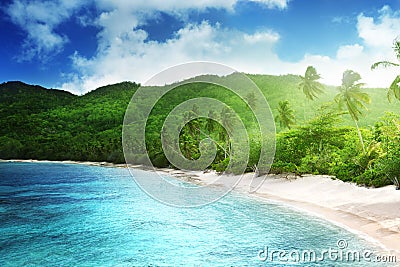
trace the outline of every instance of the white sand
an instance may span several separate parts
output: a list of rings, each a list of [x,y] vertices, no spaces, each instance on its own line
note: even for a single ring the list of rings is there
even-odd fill
[[[253,194],[259,197],[270,200],[279,202],[323,218],[360,235],[361,236],[378,242],[389,254],[397,256],[397,260],[400,261],[400,190],[395,190],[395,186],[388,186],[380,188],[371,188],[361,187],[350,183],[346,183],[328,176],[317,176],[309,175],[301,177],[291,177],[287,178],[281,175],[267,175],[264,182],[260,188]],[[223,185],[223,178],[215,182],[218,177],[215,173],[205,173],[197,172],[196,175],[203,185],[212,184],[219,186]],[[252,172],[244,175],[242,179],[234,190],[243,193],[249,193],[249,185],[253,176]]]

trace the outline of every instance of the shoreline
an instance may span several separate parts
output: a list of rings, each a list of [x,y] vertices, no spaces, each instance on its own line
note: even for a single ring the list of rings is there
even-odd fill
[[[283,175],[267,175],[262,185],[256,192],[250,193],[248,189],[254,173],[245,173],[240,181],[233,191],[258,198],[262,201],[267,201],[280,204],[299,211],[308,215],[315,216],[353,233],[370,242],[379,245],[385,250],[381,256],[394,255],[400,262],[400,191],[396,190],[394,186],[387,186],[379,188],[371,188],[361,187],[351,183],[347,183],[329,176],[317,175],[307,175],[300,177],[287,177]],[[200,185],[209,185],[224,186],[223,179],[216,181],[220,176],[214,171],[204,172],[200,171],[192,172],[163,168],[149,168],[139,165],[128,167],[130,168],[159,172],[182,180]],[[128,164],[116,164],[105,162],[58,161],[38,160],[15,160],[0,160],[0,162],[17,162],[78,164],[92,166],[127,168]]]

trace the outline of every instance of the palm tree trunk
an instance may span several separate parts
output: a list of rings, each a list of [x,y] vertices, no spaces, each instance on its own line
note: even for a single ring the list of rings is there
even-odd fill
[[[362,146],[363,153],[365,154],[365,149],[363,140],[360,129],[359,128],[358,124],[356,120],[354,120],[358,134],[359,139]]]

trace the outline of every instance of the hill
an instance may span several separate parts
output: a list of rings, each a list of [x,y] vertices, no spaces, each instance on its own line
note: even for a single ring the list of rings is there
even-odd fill
[[[334,101],[334,97],[338,93],[338,89],[333,86],[325,86],[325,93],[320,95],[315,101],[308,101],[298,86],[300,82],[300,77],[293,75],[276,76],[264,75],[255,75],[247,74],[257,85],[261,89],[268,101],[273,113],[276,113],[279,101],[288,100],[295,112],[296,122],[300,125],[304,124],[313,117],[322,106],[328,103],[330,108],[337,109],[337,105]],[[369,94],[371,98],[371,103],[368,107],[368,111],[365,111],[359,122],[360,126],[365,127],[372,126],[387,112],[400,113],[400,103],[395,101],[389,103],[386,96],[387,89],[381,88],[364,88],[363,91]],[[346,125],[353,126],[353,122],[348,115],[343,117],[342,125]]]
[[[82,96],[77,96],[65,91],[53,89],[46,89],[42,87],[29,85],[19,82],[10,82],[0,85],[0,122],[2,126],[0,130],[0,158],[28,158],[57,160],[72,159],[76,160],[123,161],[121,146],[121,134],[123,117],[128,102],[139,85],[134,83],[126,82],[99,88]],[[115,159],[117,153],[119,158]]]
[[[106,161],[119,163],[124,161],[121,142],[122,125],[127,105],[140,85],[132,82],[125,82],[101,87],[82,96],[77,96],[64,91],[25,84],[21,82],[10,82],[0,84],[0,158],[7,159],[12,158],[33,159]],[[331,149],[336,149],[340,152],[348,141],[346,136],[354,136],[353,122],[348,114],[341,116],[341,122],[329,119],[318,119],[322,105],[325,112],[338,110],[333,100],[338,88],[325,86],[325,92],[314,101],[307,101],[299,87],[300,77],[293,75],[274,76],[268,75],[254,75],[247,75],[257,84],[268,101],[274,116],[276,115],[279,101],[287,100],[294,111],[297,127],[294,132],[284,133],[279,137],[276,157],[285,168],[277,168],[283,171],[332,173],[328,167],[323,169],[319,160],[323,139],[330,134]],[[181,85],[175,83],[176,88],[167,94],[155,105],[147,122],[146,140],[150,157],[156,166],[168,166],[169,164],[162,150],[160,136],[162,124],[169,112],[180,103],[194,97],[206,96],[218,99],[232,107],[241,117],[254,140],[248,167],[250,169],[258,161],[259,143],[257,133],[253,132],[255,119],[245,103],[232,92],[214,84],[193,83]],[[400,114],[400,105],[398,101],[391,103],[387,102],[385,89],[376,89],[368,88],[363,90],[371,95],[372,101],[369,110],[360,121],[360,125],[365,128],[371,128],[387,111]],[[198,127],[202,128],[210,126],[210,120],[198,119],[196,125],[190,124],[181,131],[181,150],[185,152],[188,158],[195,159],[199,157],[198,141],[205,136],[194,130]],[[281,140],[288,140],[299,134],[303,135],[300,139],[308,140],[308,144],[301,144],[304,148],[297,158],[292,155],[281,156],[292,148],[281,147],[288,145]],[[212,167],[222,171],[229,158],[229,145],[224,151],[220,149]],[[219,147],[226,147],[229,142],[224,131],[214,127],[214,132],[205,131],[218,142]],[[326,132],[325,137],[311,135],[311,127],[321,127]],[[306,153],[315,139],[319,142],[316,146],[317,155],[311,156]],[[234,82],[235,74],[222,78],[212,77],[212,79],[230,79]],[[333,127],[350,126],[350,128],[333,129]],[[304,159],[316,161],[310,165]],[[143,105],[150,105],[147,100],[143,99]],[[357,139],[351,139],[352,144],[357,144]],[[145,90],[156,90],[156,87],[149,87]],[[277,126],[278,133],[284,130]],[[312,169],[306,169],[307,166],[316,166]],[[187,114],[181,114],[182,120]],[[367,140],[371,145],[373,140]],[[217,117],[225,114],[216,114]],[[372,136],[372,132],[366,136]]]
[[[26,114],[26,115],[39,113],[62,106],[70,104],[79,97],[68,92],[60,90],[47,89],[37,85],[30,85],[17,81],[8,82],[0,84],[0,116],[2,117],[17,114]]]

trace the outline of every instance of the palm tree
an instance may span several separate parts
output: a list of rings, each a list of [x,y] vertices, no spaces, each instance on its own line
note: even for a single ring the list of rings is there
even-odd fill
[[[226,142],[226,149],[224,150],[225,156],[224,154],[225,158],[227,157],[227,153],[230,154],[231,152],[231,146],[229,134],[231,132],[234,130],[234,114],[232,110],[228,107],[224,107],[221,112],[220,116],[222,124],[222,126],[226,129],[220,129],[220,139]]]
[[[398,75],[394,80],[388,89],[387,97],[390,103],[393,96],[397,99],[400,100],[400,75]],[[400,64],[392,62],[386,60],[384,61],[380,61],[375,63],[371,66],[371,70],[373,70],[381,66],[386,68],[389,67],[396,67],[400,66]],[[400,63],[400,41],[397,37],[393,42],[393,48],[395,52],[396,56]]]
[[[284,100],[286,101],[280,101],[279,104],[278,110],[278,114],[275,118],[276,121],[279,121],[281,128],[288,128],[290,131],[292,125],[295,123],[295,119],[293,110],[291,108],[288,100]]]
[[[366,104],[370,104],[371,100],[368,94],[361,91],[361,87],[365,84],[358,82],[361,80],[361,76],[358,73],[351,70],[347,70],[343,73],[342,84],[339,88],[338,86],[339,92],[335,97],[335,101],[339,104],[339,108],[342,109],[344,105],[352,118],[356,126],[361,145],[362,145],[363,152],[365,155],[365,149],[364,144],[360,130],[358,124],[359,117],[362,113],[361,109],[367,110]]]
[[[298,86],[303,92],[307,99],[307,101],[312,100],[313,100],[318,97],[318,95],[324,92],[323,90],[323,86],[318,81],[321,77],[313,66],[308,66],[306,70],[304,77],[300,75],[301,81]],[[306,119],[305,110],[306,102],[304,105],[304,119]]]
[[[308,66],[305,73],[305,77],[301,76],[300,77],[302,81],[299,84],[299,88],[302,89],[302,90],[306,97],[310,100],[314,100],[318,95],[319,94],[323,93],[323,86],[318,81],[321,77],[313,66]]]

